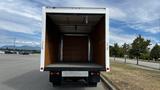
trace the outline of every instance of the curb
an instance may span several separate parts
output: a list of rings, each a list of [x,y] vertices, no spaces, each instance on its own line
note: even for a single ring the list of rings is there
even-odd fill
[[[114,85],[113,84],[107,77],[103,77],[105,76],[101,74],[100,76],[102,81],[106,84],[109,89],[110,90],[120,90]]]

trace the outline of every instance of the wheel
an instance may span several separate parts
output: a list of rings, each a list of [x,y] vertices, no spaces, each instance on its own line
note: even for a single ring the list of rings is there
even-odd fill
[[[52,82],[52,85],[55,86],[60,86],[61,84],[61,82],[59,81],[55,82]]]
[[[88,85],[92,87],[97,87],[97,82],[88,82]]]

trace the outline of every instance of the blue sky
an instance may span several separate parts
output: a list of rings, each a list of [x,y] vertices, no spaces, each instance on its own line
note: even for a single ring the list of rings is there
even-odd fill
[[[16,45],[34,45],[32,46],[40,45],[41,35],[41,26],[42,6],[61,7],[106,7],[110,9],[110,46],[114,43],[119,43],[121,46],[124,42],[129,43],[131,43],[134,38],[140,34],[147,39],[149,39],[153,42],[151,44],[160,43],[160,1],[158,0],[0,0],[0,46],[6,45],[12,45],[13,43],[14,38],[16,38]]]

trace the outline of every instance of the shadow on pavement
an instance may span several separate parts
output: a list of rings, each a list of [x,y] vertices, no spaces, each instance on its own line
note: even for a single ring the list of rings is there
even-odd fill
[[[34,71],[31,71],[21,75],[22,76],[18,76],[10,79],[2,83],[16,90],[85,90],[85,88],[82,84],[82,87],[81,84],[75,83],[66,84],[62,86],[53,87],[51,83],[48,80],[48,73],[46,72],[41,73],[41,72],[37,70],[32,70]]]

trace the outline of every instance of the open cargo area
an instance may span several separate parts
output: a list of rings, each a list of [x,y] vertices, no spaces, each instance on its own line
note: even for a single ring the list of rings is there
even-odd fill
[[[75,14],[63,13],[59,14],[55,13],[46,13],[46,23],[45,42],[45,60],[44,64],[45,66],[45,70],[49,70],[55,68],[65,70],[67,70],[67,68],[73,68],[71,69],[78,68],[79,70],[88,69],[92,69],[105,70],[105,14]]]

